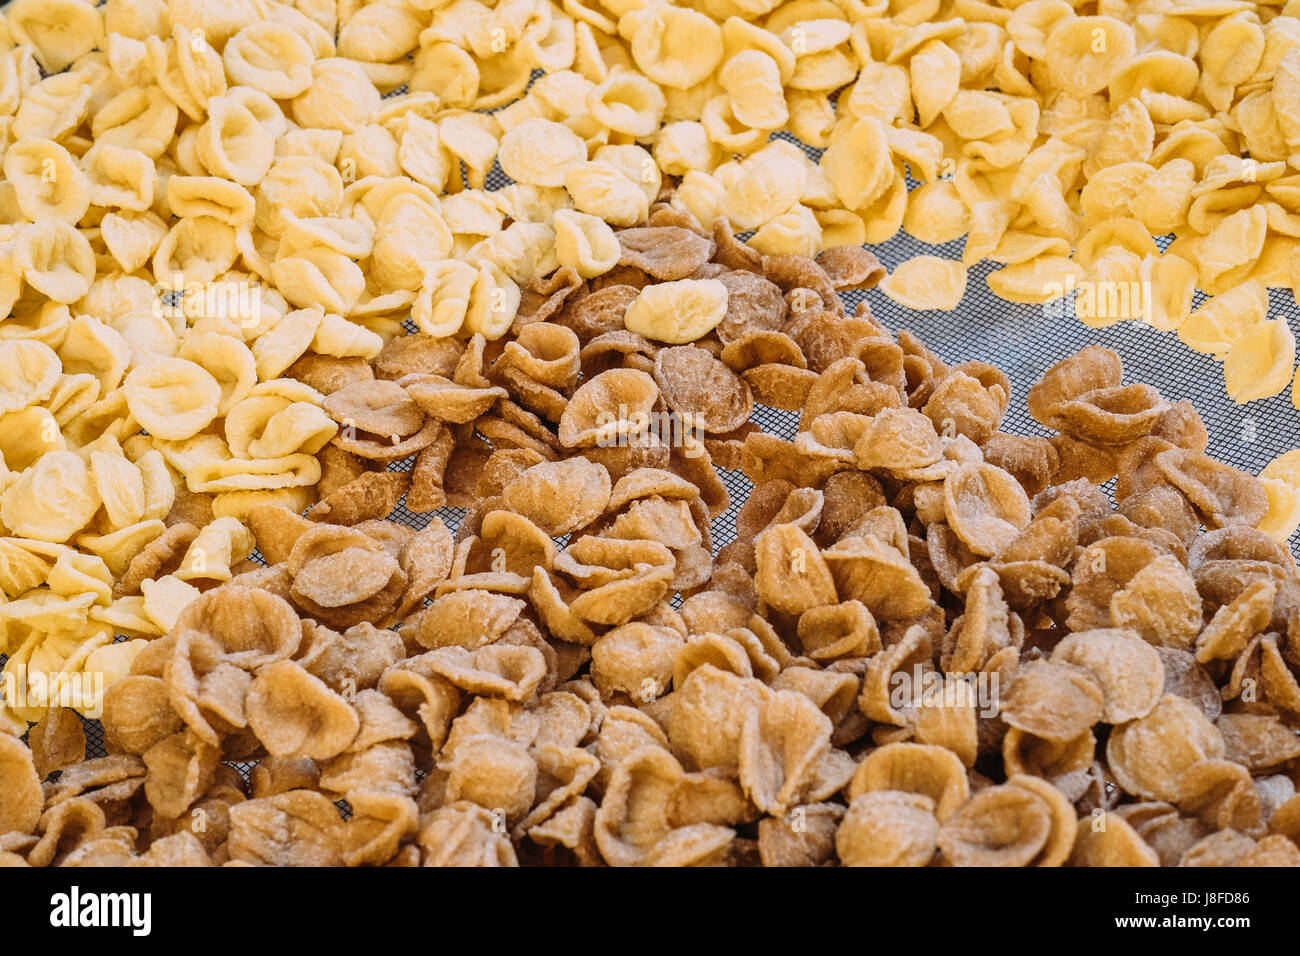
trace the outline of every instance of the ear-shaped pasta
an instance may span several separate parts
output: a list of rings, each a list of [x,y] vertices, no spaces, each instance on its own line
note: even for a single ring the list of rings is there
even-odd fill
[[[401,174],[398,158],[398,140],[386,127],[373,123],[362,125],[356,132],[344,135],[341,142],[337,164],[341,168],[353,171],[358,179],[370,176],[395,177]]]
[[[336,313],[326,313],[312,341],[312,351],[319,355],[339,357],[361,357],[369,360],[378,356],[384,345],[384,340],[379,334]]]
[[[375,4],[358,9],[341,25],[339,35],[339,55],[355,60],[376,63],[388,63],[402,59],[417,47],[422,25],[421,17],[407,5]]]
[[[141,474],[145,497],[145,504],[141,519],[147,521],[161,519],[169,513],[174,503],[176,490],[171,474],[161,453],[151,448],[133,459]],[[131,452],[132,457],[137,453]]]
[[[721,322],[726,313],[729,297],[727,285],[716,279],[699,280],[687,279],[646,286],[627,309],[624,319],[626,329],[654,340],[674,344],[693,342],[707,334]]]
[[[362,259],[371,253],[373,246],[373,227],[363,219],[342,217],[318,217],[302,218],[291,215],[285,215],[286,228],[280,239],[277,251],[278,256],[291,255],[301,250],[317,247],[343,254],[352,259]]]
[[[247,398],[232,409],[225,421],[227,439],[232,452],[239,458],[280,458],[295,454],[316,454],[337,432],[337,426],[319,406],[304,401],[291,401],[281,396],[260,395]]]
[[[632,58],[641,71],[658,85],[686,89],[706,80],[723,59],[723,31],[712,19],[699,12],[667,5],[647,7],[628,16],[628,20],[634,24],[630,47]]]
[[[204,34],[192,32],[179,24],[174,24],[171,38],[165,40],[159,36],[151,36],[145,39],[146,57],[149,70],[158,86],[171,101],[193,121],[202,121],[208,98],[226,92],[225,76],[219,55],[208,43]]]
[[[91,126],[96,144],[111,145],[138,150],[156,160],[164,153],[175,132],[179,110],[156,85],[143,88],[136,87],[124,90],[99,109],[91,120]]]
[[[534,69],[541,69],[548,75],[569,69],[575,63],[576,49],[574,20],[560,13],[553,5],[540,5],[537,10],[551,10],[549,19],[537,18],[530,21],[518,43],[519,55]]]
[[[453,236],[443,219],[433,207],[420,201],[398,201],[387,204],[376,227],[374,245],[371,254],[372,276],[382,289],[415,291],[420,288],[426,264],[449,257],[453,246]]]
[[[12,412],[46,400],[54,390],[61,372],[61,363],[56,353],[45,344],[31,340],[0,341],[0,413]]]
[[[414,91],[432,91],[437,93],[444,106],[454,109],[471,107],[478,96],[480,77],[477,63],[471,54],[452,43],[439,42],[422,46],[415,54],[414,61],[415,71],[410,80],[410,89]]]
[[[186,474],[187,487],[192,491],[208,494],[229,492],[283,489],[315,485],[321,478],[321,465],[314,456],[303,454],[292,454],[277,459],[235,459],[202,461],[195,464]]]
[[[141,87],[152,83],[152,76],[148,67],[146,48],[143,39],[164,29],[160,19],[156,29],[147,29],[139,33],[128,34],[119,29],[110,28],[104,46],[111,74],[122,89]]]
[[[568,167],[587,160],[587,145],[567,126],[542,118],[527,119],[507,131],[501,140],[498,158],[504,172],[515,181],[546,187],[562,187]]]
[[[208,216],[235,227],[249,223],[254,217],[255,203],[252,195],[239,184],[217,176],[186,176],[175,175],[168,177],[166,184],[166,199],[172,213],[179,217]]]
[[[48,408],[37,405],[0,415],[0,459],[9,471],[20,471],[26,469],[48,451],[65,450],[66,444],[56,420]]]
[[[400,121],[393,124],[400,136],[397,158],[402,171],[421,184],[437,192],[441,192],[451,173],[453,165],[451,155],[445,147],[437,124],[418,115],[408,114]]]
[[[615,226],[631,227],[645,221],[649,211],[649,204],[643,190],[616,167],[603,162],[591,161],[570,167],[565,177],[565,187],[578,210],[598,217]]]
[[[791,210],[798,202],[804,191],[807,180],[807,167],[805,157],[777,142],[753,156],[746,162],[744,172],[728,189],[722,210],[735,231],[753,230]]]
[[[11,482],[0,496],[0,519],[13,534],[44,541],[63,542],[70,538],[90,522],[101,503],[88,467],[80,455],[66,451],[55,451],[45,455]]]
[[[467,263],[453,259],[446,259],[427,265],[419,292],[412,306],[412,318],[420,332],[436,337],[444,337],[456,334],[463,326],[479,271]]]
[[[226,72],[232,82],[254,88],[277,100],[289,100],[305,92],[312,83],[311,66],[316,56],[305,39],[286,25],[263,21],[249,24],[228,41],[221,53]]]
[[[88,410],[95,405],[99,397],[99,383],[92,375],[81,374],[73,376],[59,376],[52,393],[45,404],[61,428],[66,428]]]
[[[323,319],[324,311],[318,306],[311,306],[286,313],[266,331],[257,337],[252,347],[252,351],[257,363],[258,376],[263,382],[275,379],[307,351]]]
[[[24,216],[33,222],[53,218],[75,225],[86,212],[91,201],[91,191],[85,176],[73,158],[64,147],[52,141],[27,137],[12,143],[4,154],[3,168],[6,179],[13,185],[16,201]]]
[[[248,556],[257,545],[253,535],[236,517],[219,517],[204,527],[191,543],[174,575],[181,580],[203,580],[225,582],[231,579],[230,567]]]
[[[592,116],[611,130],[637,138],[649,137],[657,128],[662,118],[666,105],[664,94],[654,83],[642,76],[626,70],[616,69],[602,82],[593,88],[587,99],[587,106]]]
[[[1132,26],[1117,19],[1105,16],[1061,17],[1047,36],[1044,48],[1044,59],[1053,82],[1057,87],[1074,96],[1083,97],[1103,89],[1134,55],[1136,45]]]
[[[468,257],[494,263],[515,281],[526,281],[547,276],[559,267],[555,251],[555,230],[551,225],[542,223],[516,222],[505,229],[481,242],[468,253]]]
[[[674,176],[684,176],[691,170],[711,169],[717,165],[717,153],[703,125],[695,121],[680,121],[667,124],[661,128],[654,144],[653,153],[657,165],[664,173]]]
[[[351,132],[372,118],[381,108],[381,95],[361,67],[351,60],[328,56],[312,64],[312,85],[292,102],[293,117],[301,126],[340,130],[346,133]]]
[[[154,203],[157,176],[153,159],[141,151],[106,144],[93,146],[82,159],[82,167],[89,179],[90,201],[96,205],[140,212],[148,210]]]
[[[160,243],[153,257],[151,265],[155,280],[162,285],[172,288],[179,288],[189,283],[209,283],[230,269],[238,255],[235,228],[211,216],[195,216],[181,219],[175,223]]]
[[[30,77],[31,84],[23,91],[20,104],[14,117],[11,133],[15,139],[29,137],[63,141],[88,118],[91,90],[84,75],[78,72],[70,71],[37,81],[39,75]]]
[[[101,238],[110,254],[125,273],[132,273],[142,268],[152,257],[168,230],[162,220],[152,212],[108,213],[100,223]]]
[[[748,241],[749,246],[766,256],[790,256],[813,257],[824,248],[821,225],[813,210],[802,204],[796,204],[791,210],[765,223]]]
[[[277,158],[256,192],[255,221],[259,229],[277,238],[285,231],[288,215],[303,218],[334,214],[339,210],[343,197],[343,184],[339,172],[331,165],[318,157],[293,155]]]
[[[443,145],[453,158],[464,162],[469,186],[476,189],[484,188],[487,175],[499,150],[500,125],[490,114],[463,112],[444,116],[439,120],[438,127]],[[453,191],[460,186],[454,174],[449,183],[449,190]]]
[[[732,115],[741,123],[752,128],[773,130],[785,126],[789,119],[789,115],[779,67],[775,60],[765,52],[757,50],[745,50],[730,58],[720,71],[719,80],[728,97]]]
[[[961,60],[951,48],[940,39],[933,39],[921,46],[911,58],[909,65],[911,95],[916,107],[920,127],[925,130],[931,125],[958,92],[961,76]],[[872,110],[865,115],[878,116],[877,110]],[[888,121],[892,115],[879,118]]]
[[[518,311],[521,297],[519,288],[512,279],[493,263],[485,262],[480,265],[471,293],[463,327],[467,332],[481,334],[488,340],[500,338],[510,327]]]
[[[125,339],[110,326],[91,316],[81,315],[72,321],[58,351],[64,374],[92,374],[99,381],[100,394],[108,395],[120,384],[131,357],[131,349]]]
[[[216,416],[222,392],[221,385],[203,367],[180,358],[158,358],[137,367],[126,377],[123,389],[128,407],[140,426],[155,437],[170,440],[188,439],[206,428]]]
[[[278,141],[290,132],[292,125],[276,100],[264,93],[248,86],[234,86],[229,89],[226,96],[244,106],[270,135],[274,141]],[[316,131],[321,135],[332,133],[337,134],[337,131]]]
[[[365,290],[365,277],[359,266],[345,254],[319,245],[299,250],[272,263],[271,274],[276,286],[289,303],[306,309],[318,305],[325,310],[347,315]]]
[[[885,194],[892,181],[894,168],[883,126],[874,117],[856,121],[834,140],[823,156],[821,163],[835,190],[837,196],[847,209],[863,210]]]
[[[195,144],[198,157],[209,171],[245,186],[255,186],[267,174],[274,157],[274,142],[271,135],[247,107],[232,97],[220,96],[211,98],[208,104],[208,118],[199,130]]]
[[[612,229],[607,223],[597,217],[569,210],[561,210],[556,213],[554,219],[556,256],[560,265],[574,267],[585,280],[604,274],[617,265],[622,253],[621,247]]]
[[[30,44],[39,63],[48,73],[58,73],[86,54],[100,46],[105,35],[102,10],[79,0],[15,0],[4,13],[15,43]]]
[[[340,130],[306,129],[293,127],[276,140],[276,159],[291,156],[313,157],[331,165],[339,160],[339,155],[344,136]]]
[[[176,353],[177,357],[194,363],[204,369],[221,386],[217,414],[223,416],[248,395],[257,383],[256,362],[251,351],[243,342],[231,336],[212,332],[192,332],[187,335]]]
[[[86,237],[75,228],[62,220],[47,218],[22,228],[13,247],[14,260],[27,284],[53,301],[67,304],[77,301],[88,292],[95,273],[95,256]]]
[[[491,110],[516,100],[525,91],[531,76],[531,70],[527,62],[514,51],[509,49],[494,56],[479,58],[479,92],[473,106],[475,110]]]
[[[102,501],[111,530],[115,530],[134,524],[142,519],[146,502],[143,477],[139,469],[122,455],[95,450],[90,456],[90,469],[97,493]]]

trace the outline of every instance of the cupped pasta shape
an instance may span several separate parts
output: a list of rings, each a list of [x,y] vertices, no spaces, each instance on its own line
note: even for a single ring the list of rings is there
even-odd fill
[[[415,70],[409,82],[412,91],[434,91],[438,93],[443,104],[450,108],[466,108],[473,105],[478,95],[480,76],[478,64],[470,53],[450,42],[438,42],[422,46],[414,55]]]
[[[101,107],[91,120],[91,128],[97,145],[111,145],[138,150],[156,160],[163,155],[174,135],[179,115],[178,107],[156,86],[128,88],[122,91]]]
[[[58,73],[103,43],[104,19],[101,9],[80,0],[15,0],[5,12],[8,28],[15,43],[30,44],[39,63],[48,73]]]
[[[480,265],[472,287],[463,327],[467,332],[481,334],[488,340],[498,339],[508,331],[519,309],[521,294],[518,285],[498,266],[490,262],[485,262]]]
[[[95,255],[85,235],[63,220],[47,218],[22,227],[13,248],[14,261],[27,285],[56,302],[68,304],[81,299],[89,290],[96,271]]]
[[[372,277],[385,290],[418,291],[422,284],[427,264],[444,259],[451,254],[454,240],[451,231],[437,210],[427,202],[402,201],[388,203],[376,227],[371,259]]]
[[[0,519],[13,534],[42,541],[65,542],[88,524],[99,509],[101,502],[87,462],[78,453],[67,451],[54,451],[46,454],[9,484],[0,497]]]
[[[137,212],[147,211],[154,203],[158,176],[153,159],[141,151],[106,144],[93,146],[81,160],[89,183],[90,200],[94,205]]]
[[[199,129],[195,143],[197,155],[205,167],[213,173],[245,186],[255,186],[268,172],[274,157],[275,145],[272,136],[245,105],[233,97],[219,96],[208,101],[207,120]]]
[[[217,414],[223,416],[250,393],[257,382],[256,360],[248,347],[240,339],[218,333],[191,331],[181,343],[175,357],[192,362],[205,370],[221,386]]]
[[[546,187],[564,186],[565,174],[570,167],[587,160],[587,147],[583,140],[567,126],[541,117],[525,120],[507,131],[501,140],[497,158],[504,172],[517,182]]]
[[[615,226],[633,226],[644,221],[648,214],[649,204],[641,187],[617,168],[605,162],[589,161],[570,167],[565,176],[564,185],[578,210],[600,218]]]
[[[345,58],[327,57],[312,63],[312,83],[304,92],[292,101],[293,118],[302,126],[351,132],[370,119],[380,110],[381,94],[359,64]]]
[[[625,69],[615,68],[607,78],[592,89],[587,98],[587,107],[593,117],[611,130],[634,137],[648,137],[657,129],[666,107],[666,100],[661,89],[645,77]]]
[[[742,124],[754,129],[779,129],[787,124],[790,118],[778,64],[767,52],[749,48],[729,58],[719,73],[719,80],[730,101],[731,114]]]
[[[53,218],[75,225],[86,212],[91,201],[91,188],[86,176],[70,153],[60,144],[48,140],[26,137],[15,142],[4,152],[3,168],[5,177],[13,186],[15,200],[23,215],[33,222]]]
[[[248,24],[228,41],[221,53],[226,72],[232,82],[251,87],[277,100],[290,100],[305,92],[312,84],[312,65],[315,55],[309,43],[298,33],[286,25],[268,21]]]
[[[1086,16],[1082,17],[1061,17],[1048,34],[1044,48],[1044,58],[1054,84],[1073,96],[1086,96],[1105,88],[1134,55],[1136,44],[1132,27],[1122,21],[1106,16]]]
[[[644,432],[649,428],[649,414],[659,397],[659,390],[653,378],[644,371],[622,367],[601,373],[583,383],[575,392],[566,406],[559,423],[559,440],[566,447],[614,446]]]
[[[630,50],[633,61],[645,76],[662,86],[686,89],[704,81],[710,76],[721,61],[724,52],[722,30],[712,19],[700,12],[664,4],[648,7],[629,18],[637,23],[631,37]]]
[[[420,332],[437,337],[453,336],[463,326],[479,271],[467,263],[453,259],[445,259],[426,266],[419,291],[412,307],[412,318]]]
[[[356,321],[351,320],[335,313],[326,313],[312,341],[311,348],[317,355],[341,358],[356,357],[371,361],[379,355],[384,345],[384,338],[377,332],[373,331]]]
[[[0,413],[13,412],[48,399],[54,390],[62,372],[61,362],[54,350],[44,343],[33,340],[0,341]]]
[[[230,270],[239,253],[236,243],[236,231],[234,227],[212,216],[201,215],[179,219],[159,243],[151,262],[155,280],[166,288],[179,289],[191,283],[209,283]]]
[[[278,238],[285,230],[289,215],[304,218],[333,214],[339,211],[344,193],[341,175],[333,165],[318,156],[290,155],[276,158],[266,176],[256,189],[255,222],[258,228],[269,235]]]
[[[573,267],[583,279],[590,279],[608,272],[617,265],[622,254],[622,249],[612,228],[600,218],[571,210],[558,210],[554,218],[556,256],[560,265]]]
[[[320,406],[307,402],[290,400],[279,395],[255,395],[244,399],[231,409],[224,422],[225,433],[231,450],[235,457],[272,459],[300,453],[315,454],[337,433],[337,426]]]
[[[208,216],[235,227],[246,225],[253,220],[255,211],[254,197],[243,186],[219,176],[194,176],[172,175],[166,180],[166,200],[173,214],[183,218],[199,216]]]
[[[360,267],[347,255],[322,246],[312,246],[275,260],[271,266],[271,275],[277,288],[289,303],[304,309],[319,306],[328,311],[345,315],[350,313],[365,290],[365,277]]]
[[[933,256],[918,256],[901,264],[880,283],[881,290],[892,300],[913,310],[930,310],[951,311],[957,308],[965,294],[967,276],[966,267],[959,261],[952,261]]]
[[[90,374],[97,378],[101,395],[109,395],[118,387],[132,357],[131,349],[124,337],[109,325],[89,315],[79,315],[69,325],[58,351],[64,375]]]
[[[726,314],[729,296],[727,286],[717,279],[684,279],[645,287],[627,309],[624,319],[626,329],[651,339],[672,344],[690,343],[704,336],[719,324]]]
[[[222,393],[221,384],[199,364],[179,358],[157,358],[135,368],[127,375],[123,388],[128,408],[141,427],[155,437],[167,440],[183,440],[196,435],[210,424],[217,415]]]

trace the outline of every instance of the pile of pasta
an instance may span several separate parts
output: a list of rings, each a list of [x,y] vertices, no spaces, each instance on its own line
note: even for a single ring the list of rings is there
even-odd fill
[[[1264,6],[1078,12],[1061,0],[876,8],[851,0],[628,4],[398,0],[14,0],[0,16],[0,860],[49,863],[844,862],[1041,863],[1292,857],[1295,565],[1282,545],[1300,522],[1300,451],[1279,457],[1257,479],[1212,461],[1194,408],[1123,380],[1115,356],[1091,349],[1050,372],[1029,406],[1054,437],[1022,439],[999,430],[1012,395],[1005,375],[980,361],[950,367],[905,331],[895,336],[840,293],[872,288],[913,309],[956,308],[972,262],[994,259],[989,288],[1011,301],[1041,302],[1087,283],[1146,283],[1141,314],[1083,317],[1144,320],[1223,360],[1227,391],[1240,402],[1279,393],[1290,380],[1295,340],[1267,311],[1269,288],[1294,284],[1300,201],[1287,170],[1300,115],[1290,14]],[[1008,696],[994,717],[886,693],[896,675],[1002,680]],[[967,237],[961,262],[923,255],[887,273],[865,247],[902,230],[929,244]],[[756,485],[738,520],[739,543],[716,549],[710,523],[731,505],[718,469],[740,470]],[[800,413],[793,442],[766,433],[750,420],[756,404]],[[87,760],[82,717],[102,717],[109,756]],[[1074,835],[1076,811],[1113,816],[1111,836]],[[397,507],[429,519],[421,531],[390,519]],[[468,509],[453,534],[432,511]],[[1094,487],[1116,478],[1118,512]],[[1215,296],[1192,312],[1194,287]]]
[[[1,113],[5,118],[5,220],[40,225],[18,236],[4,294],[18,302],[26,286],[62,304],[81,303],[98,271],[150,274],[155,282],[205,282],[235,269],[275,286],[279,313],[318,304],[354,327],[296,317],[284,353],[306,341],[333,354],[368,354],[393,317],[414,306],[423,328],[499,335],[509,324],[517,284],[560,262],[597,276],[616,261],[608,227],[642,223],[666,176],[678,181],[671,203],[707,229],[721,214],[761,253],[810,255],[836,245],[884,242],[902,229],[926,244],[967,238],[960,262],[923,255],[905,264],[883,291],[913,309],[957,307],[969,266],[987,257],[1003,267],[987,276],[992,291],[1015,302],[1044,302],[1086,285],[1102,289],[1079,314],[1094,325],[1138,318],[1225,362],[1225,387],[1239,403],[1279,393],[1291,380],[1295,344],[1284,320],[1268,319],[1268,288],[1295,288],[1299,272],[1300,24],[1290,4],[1235,1],[1211,7],[1177,2],[1143,13],[1118,4],[924,2],[898,9],[861,0],[707,0],[701,4],[454,0],[239,0],[230,4],[189,0],[18,0],[5,11]],[[515,185],[487,196],[482,187],[497,162]],[[775,133],[788,133],[821,153],[815,162]],[[1217,297],[1193,314],[1195,288]],[[44,328],[60,319],[23,316]],[[1174,239],[1162,253],[1152,235]]]
[[[109,600],[88,612],[54,590],[16,626],[33,628],[73,613],[167,615],[160,635],[118,643],[58,629],[9,660],[56,671],[56,686],[113,667],[94,699],[109,755],[90,759],[75,705],[48,706],[23,740],[0,731],[0,862],[16,865],[908,865],[1299,865],[1300,568],[1264,530],[1271,506],[1264,482],[1206,456],[1207,432],[1193,407],[1125,377],[1117,354],[1092,346],[1050,368],[1028,396],[1028,410],[1054,437],[1019,437],[1000,430],[1012,397],[1006,375],[980,360],[949,366],[908,333],[890,334],[863,304],[848,315],[838,292],[875,285],[884,270],[861,246],[828,249],[819,259],[761,255],[721,226],[713,238],[693,231],[665,204],[646,226],[620,232],[621,265],[594,282],[566,267],[529,294],[529,320],[514,337],[462,341],[418,333],[392,339],[372,366],[321,356],[305,373],[344,429],[322,458],[321,500],[303,515],[273,499],[247,507],[248,539],[224,550],[219,567],[256,543],[265,564],[236,560],[222,582],[181,575],[207,529],[177,519],[131,561]],[[736,540],[716,548],[711,520],[731,506],[717,467],[739,468],[755,487],[735,516]],[[435,515],[420,530],[383,518],[401,498],[467,506],[454,533]],[[800,413],[797,435],[787,442],[749,421],[756,400]],[[418,445],[411,472],[385,470],[386,460]],[[1097,486],[1114,477],[1118,507]]]

